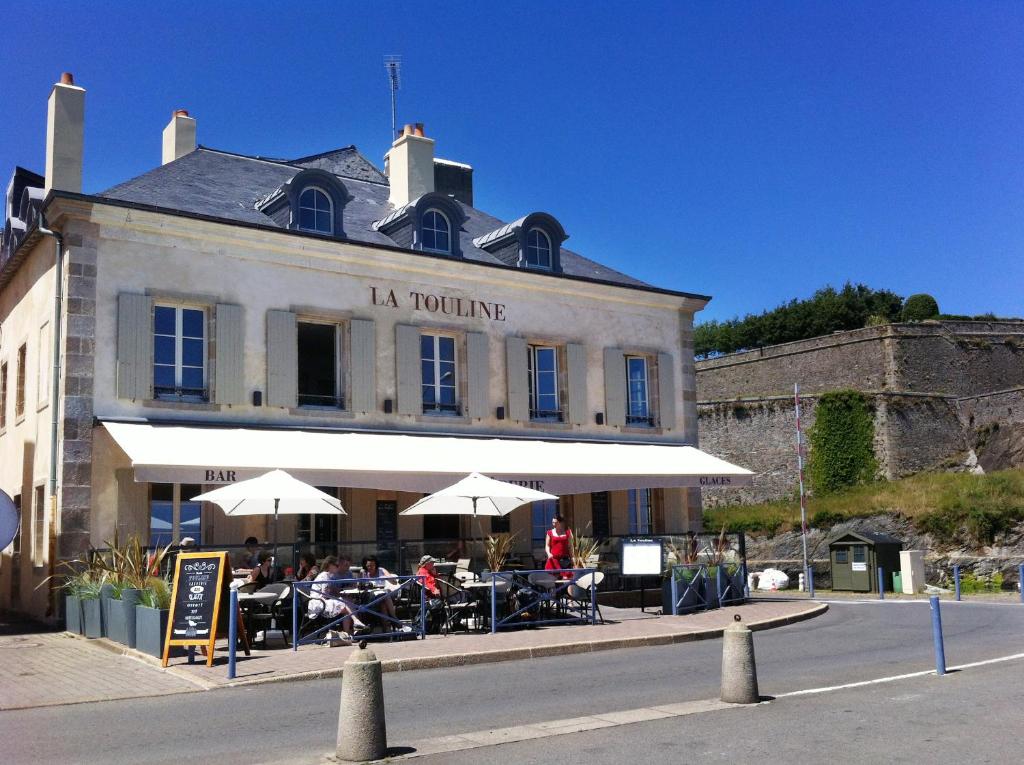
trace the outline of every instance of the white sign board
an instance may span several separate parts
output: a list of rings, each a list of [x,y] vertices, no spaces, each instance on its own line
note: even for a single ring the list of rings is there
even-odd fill
[[[861,572],[867,571],[867,566],[866,562],[852,562],[852,571]]]
[[[622,543],[621,560],[621,576],[655,576],[662,574],[662,563],[663,553],[661,540],[640,539],[634,540],[623,539]]]

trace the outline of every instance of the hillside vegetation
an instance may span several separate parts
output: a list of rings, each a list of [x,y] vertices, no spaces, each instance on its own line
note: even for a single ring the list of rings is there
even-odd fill
[[[863,517],[886,513],[897,514],[910,518],[919,531],[930,533],[940,543],[961,543],[988,545],[1024,519],[1024,469],[999,471],[984,475],[964,473],[944,473],[922,474],[896,481],[880,481],[859,485],[839,492],[808,498],[808,523],[813,527],[828,527],[850,517]],[[708,508],[704,513],[705,529],[726,529],[774,534],[780,531],[800,529],[799,499],[782,501],[751,505],[736,505]]]

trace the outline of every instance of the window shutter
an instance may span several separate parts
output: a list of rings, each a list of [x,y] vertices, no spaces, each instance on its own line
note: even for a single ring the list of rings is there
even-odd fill
[[[676,413],[674,360],[672,355],[667,353],[659,353],[657,358],[658,368],[659,414],[659,426],[666,429],[674,429],[676,425]]]
[[[352,319],[350,323],[351,387],[349,398],[349,408],[354,412],[370,412],[376,410],[376,373],[375,321],[363,319]]]
[[[121,293],[118,297],[117,376],[117,393],[120,398],[147,399],[152,398],[153,346],[152,313],[153,301],[148,295]]]
[[[422,376],[420,352],[420,327],[408,325],[396,325],[396,379],[397,413],[402,414],[422,414]]]
[[[566,344],[567,392],[566,400],[567,406],[567,412],[566,421],[575,425],[582,425],[586,423],[587,394],[586,387],[587,368],[585,348],[582,344]]]
[[[217,304],[215,318],[216,330],[216,375],[214,395],[214,402],[220,404],[245,404],[244,335],[243,308],[237,305]]]
[[[614,426],[624,426],[626,410],[626,378],[624,353],[621,349],[611,348],[605,348],[604,353],[605,404],[605,423]]]
[[[269,310],[266,317],[267,327],[267,390],[266,401],[268,406],[297,407],[297,323],[295,314],[287,311]]]
[[[489,337],[483,333],[470,332],[466,335],[467,347],[468,394],[467,411],[468,416],[474,418],[484,418],[488,416],[489,408],[489,373],[490,369],[489,348]]]
[[[525,338],[515,337],[507,337],[506,342],[506,366],[507,378],[509,419],[516,421],[529,421],[528,353],[527,344]]]

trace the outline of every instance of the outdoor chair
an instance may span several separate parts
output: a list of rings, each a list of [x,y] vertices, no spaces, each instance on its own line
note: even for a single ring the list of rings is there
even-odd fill
[[[461,585],[468,581],[474,581],[476,578],[476,574],[471,571],[470,568],[471,558],[461,558],[457,560],[456,567],[454,574],[454,577]]]
[[[268,634],[272,630],[280,631],[286,646],[290,645],[287,635],[291,628],[291,584],[281,582],[268,585],[257,591],[263,593],[277,593],[276,599],[266,607],[258,610],[254,609],[249,618],[253,628],[253,636],[261,629],[260,624],[263,623],[264,639],[263,644],[267,645]]]
[[[605,576],[601,571],[581,575],[568,589],[568,596],[582,610],[589,610],[591,603],[591,589],[596,590],[604,580]],[[604,621],[599,605],[595,597],[596,614],[602,625]]]
[[[438,580],[443,597],[444,603],[445,620],[442,629],[443,634],[448,634],[460,624],[468,628],[468,619],[472,618],[479,624],[479,602],[467,591],[456,585],[446,581]]]

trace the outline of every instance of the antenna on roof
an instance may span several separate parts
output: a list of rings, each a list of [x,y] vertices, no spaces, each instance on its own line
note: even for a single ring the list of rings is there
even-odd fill
[[[396,116],[397,94],[401,84],[400,79],[401,56],[397,55],[388,55],[384,57],[384,63],[388,76],[391,94],[391,109],[392,141],[397,137],[397,120]]]

